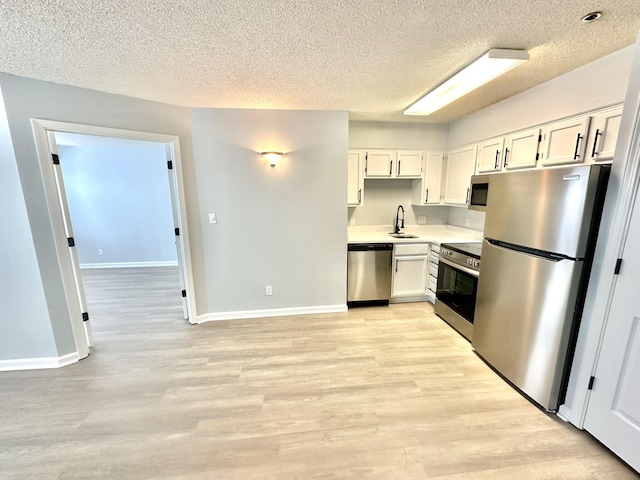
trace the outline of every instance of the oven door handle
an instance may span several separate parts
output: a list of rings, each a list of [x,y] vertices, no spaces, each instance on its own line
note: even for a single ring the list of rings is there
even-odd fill
[[[476,278],[480,277],[479,276],[479,272],[472,269],[453,262],[447,259],[440,256],[440,262],[453,268],[461,271]]]

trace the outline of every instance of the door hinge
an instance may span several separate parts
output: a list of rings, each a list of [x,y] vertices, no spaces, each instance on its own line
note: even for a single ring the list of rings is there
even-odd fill
[[[588,389],[588,390],[592,390],[594,385],[595,377],[593,376],[591,376],[589,380]]]
[[[187,294],[186,290],[182,290],[181,293],[182,297],[185,298],[186,298]]]
[[[623,259],[619,258],[616,261],[616,265],[615,267],[614,274],[617,275],[619,274],[621,270],[622,260]]]
[[[169,170],[173,169],[173,164],[171,160],[170,160],[168,161],[167,162],[167,166]]]
[[[57,154],[52,154],[52,160],[54,165],[58,165],[60,164],[59,155]]]
[[[89,316],[88,312],[84,312],[83,311],[82,316],[83,321],[89,321]]]
[[[70,247],[74,247],[75,245],[75,241],[73,237],[68,237],[67,239],[69,248]]]
[[[174,230],[175,234],[175,236],[179,236],[180,234],[180,230],[179,228],[175,228]]]

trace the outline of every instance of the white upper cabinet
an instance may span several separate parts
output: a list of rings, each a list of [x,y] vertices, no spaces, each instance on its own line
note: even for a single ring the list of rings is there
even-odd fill
[[[396,177],[419,177],[422,175],[423,151],[398,151],[397,154]]]
[[[449,153],[447,162],[444,186],[444,203],[452,205],[464,205],[468,203],[469,193],[470,179],[474,172],[476,159],[477,145],[471,145],[454,150]]]
[[[365,177],[371,178],[372,177],[377,177],[388,178],[393,175],[394,151],[388,150],[379,150],[377,151],[367,151],[365,159]]]
[[[478,144],[477,161],[477,166],[476,170],[478,174],[500,171],[503,151],[505,141],[504,137],[497,137]]]
[[[512,170],[536,167],[536,163],[538,155],[538,149],[541,138],[540,133],[540,128],[530,129],[516,132],[507,137],[505,141],[505,146],[502,159],[502,167],[506,170]]]
[[[424,167],[423,174],[420,180],[414,180],[412,187],[412,205],[422,206],[427,205],[438,205],[442,203],[442,183],[443,161],[444,156],[442,152],[426,152],[424,155]]]
[[[602,111],[597,113],[592,117],[587,144],[587,159],[594,161],[607,161],[613,158],[618,136],[622,114],[623,107],[619,106],[614,108]]]
[[[549,124],[543,128],[540,155],[540,161],[542,166],[583,163],[585,160],[585,153],[587,141],[587,133],[589,126],[590,116],[582,116],[571,119]]]
[[[364,181],[363,174],[364,152],[360,151],[350,150],[348,153],[348,192],[347,194],[348,206],[359,206],[363,204],[363,193]]]
[[[367,150],[365,160],[365,178],[421,178],[422,174],[423,152],[419,151],[399,150],[400,151],[388,150]]]

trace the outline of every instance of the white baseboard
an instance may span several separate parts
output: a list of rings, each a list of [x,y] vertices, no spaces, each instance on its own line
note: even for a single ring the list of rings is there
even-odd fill
[[[45,357],[20,359],[0,360],[0,371],[12,371],[21,370],[42,369],[59,368],[77,362],[79,359],[77,351],[58,357]]]
[[[214,321],[227,320],[284,316],[301,315],[332,313],[339,313],[347,311],[347,305],[328,305],[324,306],[301,307],[274,309],[256,310],[234,311],[214,313],[210,313],[198,316],[196,322],[197,324]]]
[[[94,263],[80,264],[80,269],[116,268],[143,267],[175,266],[179,265],[177,261],[155,261],[153,262],[125,262],[103,263]]]

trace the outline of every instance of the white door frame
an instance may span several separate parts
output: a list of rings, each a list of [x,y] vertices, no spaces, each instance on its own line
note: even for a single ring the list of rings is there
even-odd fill
[[[196,324],[196,312],[186,207],[180,152],[179,136],[86,125],[39,119],[31,119],[39,162],[42,174],[49,213],[52,223],[56,251],[61,271],[66,300],[71,318],[71,323],[79,358],[85,358],[89,352],[83,324],[81,308],[76,291],[73,264],[70,254],[64,224],[64,216],[60,205],[48,137],[50,132],[70,133],[110,137],[161,143],[167,145],[168,155],[172,156],[174,182],[170,182],[170,188],[175,189],[174,198],[177,202],[175,226],[180,229],[180,235],[176,237],[176,244],[182,255],[181,275],[184,279],[184,288],[186,292],[186,313],[188,322]]]

